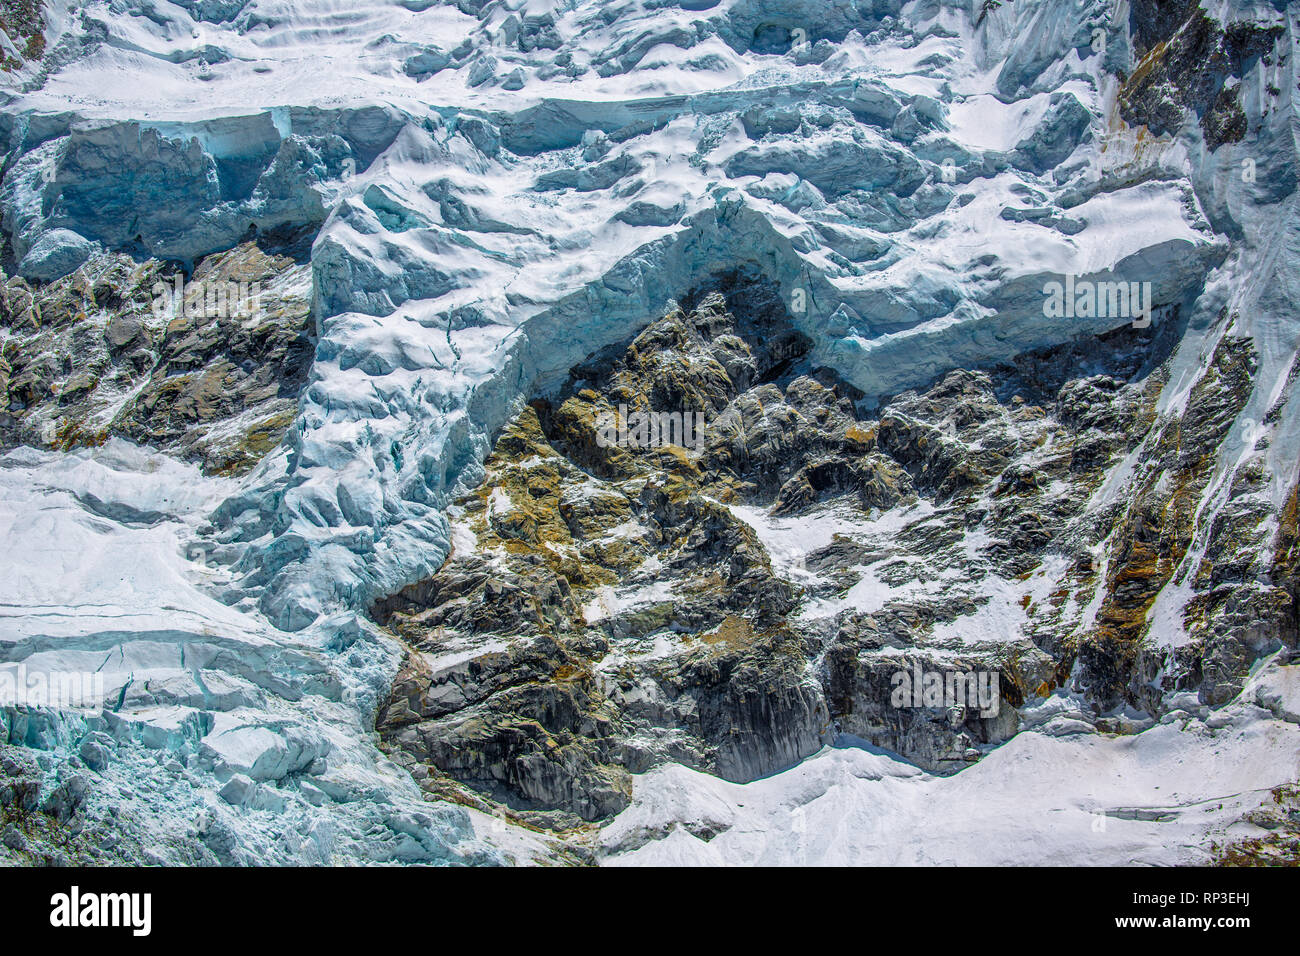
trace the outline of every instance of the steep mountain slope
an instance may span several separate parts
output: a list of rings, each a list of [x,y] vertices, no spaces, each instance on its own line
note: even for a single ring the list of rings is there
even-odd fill
[[[561,4],[544,1],[120,3],[46,3],[37,35],[29,8],[7,4],[3,164],[5,457],[4,666],[101,672],[103,698],[84,710],[3,707],[16,778],[85,792],[87,818],[129,807],[126,845],[95,849],[110,858],[186,861],[619,859],[817,861],[836,817],[873,820],[861,833],[909,833],[969,798],[1102,814],[1126,832],[1086,860],[1187,860],[1259,827],[1235,822],[1296,775],[1297,471],[1296,12],[1270,3],[723,0]],[[911,666],[998,673],[1002,706],[994,716],[890,705],[892,675]],[[701,446],[609,451],[594,436],[618,406],[702,414]],[[959,860],[1049,860],[1071,837],[1008,840],[991,816],[974,822]],[[252,311],[230,316],[161,293],[177,274],[187,283],[260,283]],[[1094,795],[1087,787],[1125,761],[1202,767],[1165,800],[1145,778]],[[932,859],[937,851],[864,838],[842,852],[883,860]],[[1051,786],[1026,783],[1008,761],[1039,767]],[[1086,757],[1096,774],[1076,781],[1060,769]],[[856,740],[914,761],[839,748]],[[761,851],[737,833],[767,831]]]

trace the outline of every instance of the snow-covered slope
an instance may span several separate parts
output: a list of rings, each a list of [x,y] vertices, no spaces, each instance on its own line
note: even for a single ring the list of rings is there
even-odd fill
[[[952,777],[933,777],[859,742],[818,754],[791,770],[742,787],[670,763],[639,779],[634,804],[600,834],[607,865],[1015,866],[1029,861],[1045,866],[1205,865],[1213,860],[1211,848],[1250,828],[1239,820],[1270,788],[1296,779],[1297,728],[1243,714],[1212,729],[1192,718],[1176,719],[1131,738],[1104,738],[1072,728],[1069,711],[1056,707],[1050,721],[1022,733],[976,765]]]
[[[1246,23],[1280,52],[1240,56],[1231,83],[1250,128],[1243,138],[1211,142],[1194,112],[1163,130],[1141,84],[1164,67],[1144,37],[1150,4],[1091,0],[872,0],[682,0],[675,2],[210,0],[56,0],[45,6],[45,54],[8,75],[0,132],[7,153],[0,193],[8,271],[34,283],[57,282],[110,252],[189,264],[253,237],[314,230],[311,263],[315,356],[282,445],[244,477],[200,477],[171,461],[117,445],[68,453],[12,451],[3,463],[8,554],[34,556],[5,576],[3,661],[98,662],[118,703],[106,725],[123,756],[105,800],[138,800],[145,817],[167,807],[215,806],[249,859],[504,859],[477,842],[465,810],[423,804],[414,785],[373,750],[370,722],[401,655],[363,616],[375,601],[434,574],[452,549],[446,505],[481,479],[492,440],[528,397],[559,387],[575,363],[627,337],[716,273],[749,268],[767,276],[822,363],[863,392],[862,406],[943,375],[1132,324],[1133,316],[1052,315],[1043,288],[1056,280],[1150,282],[1155,319],[1183,333],[1156,411],[1176,419],[1225,334],[1250,339],[1258,356],[1252,384],[1196,508],[1197,541],[1151,610],[1172,645],[1207,540],[1264,428],[1258,500],[1274,515],[1283,510],[1300,470],[1300,418],[1289,390],[1297,342],[1295,11],[1243,0],[1205,4],[1218,24]],[[1069,767],[1079,746],[1101,761],[1109,744],[1029,737],[953,780],[922,784],[879,768],[887,758],[836,751],[813,760],[797,786],[867,788],[874,773],[936,798],[897,797],[900,806],[945,806],[998,774],[998,760]],[[1221,779],[1223,794],[1277,785],[1296,769],[1247,785],[1269,754],[1293,753],[1292,730],[1248,713],[1223,745],[1252,756]],[[641,783],[629,826],[668,827],[656,792],[696,789],[687,771],[667,769]],[[183,755],[175,789],[126,797],[133,766],[156,753]],[[674,835],[659,849],[683,859],[749,861],[763,854],[742,842],[701,850]],[[1140,468],[1137,450],[1096,494],[1098,512],[1125,499]],[[79,737],[57,722],[16,736],[56,749]],[[1164,726],[1131,743],[1157,761],[1178,750]],[[274,843],[286,811],[302,835],[330,826],[336,837]],[[764,808],[790,804],[784,784],[757,782]],[[712,800],[745,800],[725,787],[699,786]],[[1097,796],[1106,806],[1139,799],[1119,790]],[[236,774],[247,793],[218,800]]]

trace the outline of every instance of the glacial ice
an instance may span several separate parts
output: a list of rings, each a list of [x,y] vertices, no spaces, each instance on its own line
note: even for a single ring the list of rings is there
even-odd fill
[[[70,273],[99,247],[187,262],[260,231],[318,229],[312,257],[317,356],[285,447],[245,480],[204,479],[161,456],[119,445],[61,456],[18,450],[0,462],[5,553],[25,556],[4,575],[3,659],[102,668],[121,703],[102,717],[32,718],[17,736],[57,748],[93,726],[124,756],[104,772],[120,781],[162,752],[183,757],[184,770],[158,794],[138,793],[130,805],[166,817],[205,807],[273,859],[501,859],[477,843],[465,811],[422,803],[414,785],[373,751],[365,720],[396,666],[396,651],[360,617],[371,601],[433,572],[451,547],[446,502],[477,480],[492,437],[524,398],[559,381],[575,361],[626,336],[715,271],[747,267],[771,277],[823,361],[873,397],[1129,320],[1045,318],[1043,284],[1065,276],[1154,282],[1156,301],[1189,325],[1166,407],[1185,395],[1221,311],[1235,312],[1262,352],[1257,388],[1244,414],[1262,420],[1296,349],[1295,77],[1280,83],[1286,108],[1272,108],[1262,75],[1241,86],[1249,114],[1267,118],[1248,144],[1211,152],[1195,130],[1140,145],[1113,124],[1116,90],[1107,72],[1130,53],[1103,0],[1015,0],[976,20],[978,4],[931,0],[730,0],[632,4],[367,0],[343,16],[331,2],[49,3],[52,70],[31,67],[0,113],[8,163],[0,209],[22,275],[39,281]],[[1300,417],[1286,410],[1270,458],[1274,503],[1297,480]],[[1258,14],[1255,3],[1218,3],[1221,19]],[[1258,190],[1236,175],[1243,158],[1258,163]],[[230,796],[217,803],[195,773],[211,775]],[[1099,25],[1109,38],[1103,54],[1089,48]]]
[[[64,759],[76,753],[97,772],[91,798],[105,801],[160,862],[181,862],[180,837],[195,836],[223,862],[446,861],[499,862],[504,858],[476,841],[468,815],[458,808],[425,804],[411,779],[382,758],[370,744],[366,723],[396,667],[395,649],[353,614],[339,615],[293,638],[211,598],[218,572],[185,558],[184,544],[234,482],[200,476],[195,468],[116,440],[102,448],[61,454],[20,449],[0,458],[0,548],[11,557],[0,585],[0,668],[100,673],[104,698],[73,709],[0,708],[0,734]],[[417,840],[402,821],[413,814],[427,821]],[[223,842],[226,832],[238,832],[239,844]]]

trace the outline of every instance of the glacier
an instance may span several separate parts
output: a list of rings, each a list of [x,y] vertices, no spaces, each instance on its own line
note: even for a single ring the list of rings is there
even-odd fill
[[[1119,71],[1135,67],[1129,0],[821,0],[682,0],[667,2],[231,0],[223,3],[53,0],[45,4],[46,54],[4,78],[0,215],[15,276],[54,283],[110,252],[188,265],[254,237],[309,230],[313,358],[283,443],[246,475],[221,477],[121,440],[74,452],[16,448],[0,460],[5,568],[0,663],[103,671],[113,707],[75,715],[6,715],[8,737],[47,754],[53,776],[89,733],[110,750],[103,783],[159,862],[195,862],[169,820],[224,862],[511,862],[560,852],[551,841],[466,808],[433,803],[374,747],[373,716],[399,667],[400,650],[366,615],[375,602],[435,573],[454,549],[447,505],[480,482],[494,438],[530,396],[559,388],[573,366],[649,323],[710,276],[743,267],[767,277],[814,348],[813,358],[861,390],[863,409],[939,376],[1129,325],[1129,316],[1047,317],[1043,286],[1061,279],[1152,283],[1157,323],[1178,323],[1181,333],[1158,413],[1177,417],[1227,328],[1252,340],[1260,358],[1240,422],[1265,422],[1288,390],[1298,339],[1295,10],[1260,0],[1214,0],[1203,5],[1217,22],[1265,24],[1292,55],[1251,65],[1235,86],[1252,129],[1242,141],[1212,145],[1195,121],[1161,132],[1126,122]],[[951,781],[895,766],[878,754],[832,747],[787,774],[752,784],[724,784],[677,766],[650,771],[597,850],[618,862],[795,862],[831,852],[810,837],[763,849],[737,836],[706,844],[673,824],[711,811],[728,815],[735,834],[778,826],[760,815],[845,792],[811,832],[825,842],[861,816],[866,834],[913,832],[993,786],[1004,809],[1040,790],[998,777],[1000,760],[1062,768],[1109,745],[1032,732]],[[1250,761],[1217,769],[1199,796],[1279,785],[1296,778],[1296,727],[1243,706],[1233,730]],[[1288,399],[1272,417],[1264,497],[1279,512],[1300,475],[1300,414]],[[1198,520],[1210,528],[1253,444],[1245,427],[1221,450]],[[1124,744],[1121,760],[1177,760],[1172,731],[1165,724]],[[949,852],[913,846],[911,861],[986,861],[976,844]],[[998,843],[1007,863],[1034,856],[1037,836]],[[1152,613],[1176,618],[1187,595],[1170,585]],[[1123,467],[1096,495],[1098,508],[1127,494]],[[1094,862],[1130,862],[1136,850],[1120,838]],[[1109,806],[1138,798],[1120,790],[1097,797]],[[906,852],[880,836],[884,861]]]

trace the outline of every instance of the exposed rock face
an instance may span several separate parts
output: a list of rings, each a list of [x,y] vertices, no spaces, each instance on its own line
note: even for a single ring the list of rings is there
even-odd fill
[[[42,6],[39,0],[5,0],[0,6],[0,27],[15,46],[16,57],[8,51],[0,51],[0,70],[11,71],[25,60],[39,60],[45,49],[45,40],[42,28]]]
[[[6,331],[0,369],[4,407],[0,412],[0,442],[5,448],[20,444],[65,448],[102,443],[114,435],[167,450],[216,474],[244,473],[279,443],[292,420],[312,357],[309,266],[294,256],[305,252],[304,239],[267,253],[254,241],[201,260],[188,276],[153,258],[139,263],[124,255],[99,255],[64,279],[36,287],[17,277],[0,289],[0,323]]]
[[[759,477],[772,489],[780,485],[778,466],[795,475],[812,452],[850,444],[851,404],[841,393],[787,371],[808,345],[781,320],[779,301],[762,289],[749,297],[746,321],[737,321],[717,294],[652,324],[621,351],[578,368],[560,400],[528,406],[504,431],[488,461],[489,478],[456,508],[464,547],[438,575],[380,603],[376,610],[414,649],[379,726],[396,751],[523,807],[560,808],[592,820],[620,810],[631,794],[628,775],[670,758],[745,781],[788,765],[818,749],[828,738],[829,718],[818,686],[805,667],[809,649],[784,621],[794,602],[790,585],[776,576],[755,532],[726,507]],[[604,446],[601,424],[619,421],[619,404],[634,412],[697,410],[714,422],[707,448]],[[843,406],[812,431],[787,402]],[[747,417],[763,438],[739,439]]]
[[[451,777],[519,810],[563,810],[590,821],[617,811],[627,799],[627,776],[669,759],[742,782],[807,756],[838,732],[856,736],[940,772],[955,770],[1019,730],[1018,706],[1066,686],[1087,696],[1108,728],[1141,729],[1100,715],[1126,705],[1159,717],[1173,695],[1191,691],[1212,707],[1234,697],[1259,656],[1296,641],[1294,576],[1276,584],[1278,562],[1294,575],[1294,554],[1249,558],[1264,540],[1241,515],[1215,524],[1185,626],[1191,639],[1176,650],[1147,641],[1152,604],[1189,552],[1192,509],[1204,498],[1216,450],[1242,407],[1253,356],[1247,340],[1225,337],[1179,416],[1155,414],[1178,319],[1023,355],[1009,366],[948,373],[927,389],[902,393],[867,415],[852,388],[806,363],[806,344],[783,317],[781,303],[754,277],[730,275],[708,293],[577,368],[562,393],[527,406],[499,436],[482,485],[455,506],[456,551],[440,573],[377,604],[374,612],[412,648],[379,727],[392,752],[440,792]],[[703,410],[709,427],[699,448],[606,446],[601,426],[636,411]],[[900,673],[997,674],[997,707],[900,705],[893,694]],[[1104,501],[1102,482],[1127,455],[1131,460],[1133,491],[1122,500]]]
[[[1189,109],[1197,117],[1210,149],[1242,140],[1247,133],[1247,119],[1236,88],[1252,63],[1261,57],[1271,65],[1274,45],[1284,32],[1282,26],[1264,27],[1242,22],[1224,26],[1204,13],[1198,2],[1165,2],[1147,0],[1132,4],[1131,13],[1139,61],[1120,92],[1121,117],[1132,126],[1145,126],[1154,134],[1177,133]]]
[[[1291,784],[1273,789],[1263,806],[1249,812],[1242,818],[1244,822],[1262,831],[1261,835],[1243,838],[1216,847],[1216,864],[1223,866],[1300,866],[1300,787]]]

